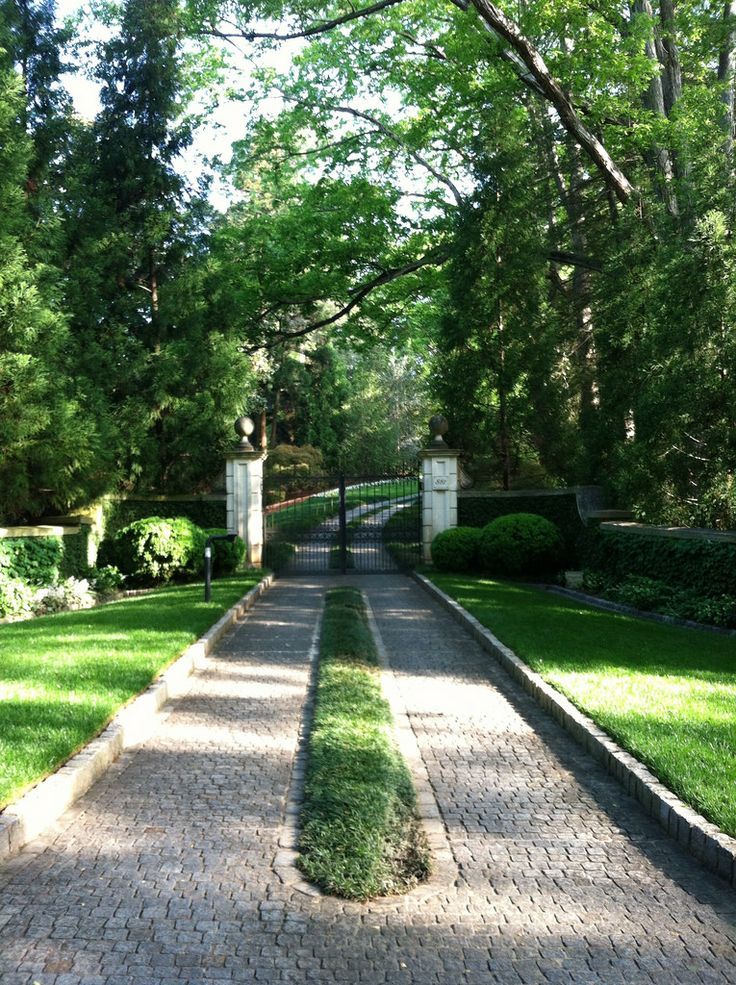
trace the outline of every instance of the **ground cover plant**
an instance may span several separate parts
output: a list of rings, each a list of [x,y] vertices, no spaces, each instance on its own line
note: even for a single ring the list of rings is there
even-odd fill
[[[328,593],[322,628],[316,704],[310,742],[300,845],[300,867],[310,880],[334,895],[358,900],[405,891],[429,874],[429,854],[415,815],[415,797],[409,773],[391,735],[391,710],[381,694],[377,655],[359,591],[348,587]]]
[[[645,764],[680,797],[732,836],[736,836],[736,639],[665,625],[602,611],[531,587],[462,575],[434,573],[431,580],[459,602],[536,671]]]
[[[61,764],[104,727],[117,710],[145,688],[170,663],[258,581],[260,574],[252,572],[212,582],[212,602],[204,603],[202,583],[165,588],[89,610],[71,612],[0,626],[0,809]]]

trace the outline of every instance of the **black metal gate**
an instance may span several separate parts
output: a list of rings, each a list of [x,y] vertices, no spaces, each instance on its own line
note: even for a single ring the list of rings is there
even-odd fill
[[[420,481],[415,471],[374,477],[354,477],[342,475],[326,477],[311,476],[300,481],[289,475],[269,479],[266,486],[267,503],[264,518],[265,564],[280,573],[372,573],[405,570],[418,563],[421,556]]]

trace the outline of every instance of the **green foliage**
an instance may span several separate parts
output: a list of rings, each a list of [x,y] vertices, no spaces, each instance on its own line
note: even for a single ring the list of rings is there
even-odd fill
[[[545,575],[554,574],[560,569],[563,555],[563,542],[558,528],[548,520],[536,514],[516,513],[497,518],[482,529],[479,541],[478,554],[482,569],[487,572],[511,575]]]
[[[213,575],[218,576],[226,574],[232,574],[238,570],[241,565],[246,553],[246,546],[242,538],[236,537],[234,541],[218,540],[212,541],[213,555]],[[204,528],[205,537],[227,535],[227,528],[217,527],[215,528]]]
[[[356,589],[339,589],[328,592],[321,633],[319,672],[314,719],[310,737],[298,865],[311,880],[333,895],[359,900],[406,891],[429,874],[429,855],[416,822],[414,793],[410,776],[393,739],[391,710],[381,694],[376,652],[360,594]]]
[[[676,588],[664,582],[641,576],[632,576],[617,584],[608,586],[601,593],[607,598],[646,611],[652,611],[663,615],[700,622],[726,628],[736,628],[736,599],[727,596],[713,597],[705,596],[694,589]]]
[[[459,526],[437,533],[431,544],[432,562],[437,569],[443,571],[469,571],[477,568],[481,534],[480,528]]]
[[[286,540],[274,538],[266,541],[263,554],[263,563],[264,567],[271,569],[277,574],[283,572],[288,566],[296,552],[296,545]]]
[[[52,585],[58,580],[61,573],[66,573],[67,567],[65,563],[66,542],[69,538],[53,537],[8,538],[0,539],[0,572],[8,578],[21,580],[31,585],[40,586]]]
[[[464,526],[483,527],[496,518],[514,513],[532,513],[543,516],[555,525],[563,536],[565,551],[564,563],[569,566],[574,566],[580,561],[586,530],[581,520],[577,505],[577,500],[574,492],[555,495],[503,496],[475,496],[471,491],[458,496],[458,524]]]
[[[223,528],[226,517],[226,505],[224,497],[219,502],[205,499],[186,501],[181,500],[139,499],[128,497],[108,499],[104,505],[103,523],[106,537],[113,537],[117,531],[133,522],[150,516],[153,510],[159,516],[166,518],[184,517],[203,528]]]
[[[123,588],[125,577],[119,569],[112,565],[107,565],[100,567],[91,567],[88,572],[88,577],[95,592],[104,597],[113,595]]]
[[[736,832],[736,638],[675,627],[611,613],[527,587],[464,576],[437,574],[432,579],[493,632],[497,637],[640,761],[644,762],[670,790],[733,837]]]
[[[36,589],[20,578],[10,576],[4,567],[0,569],[0,619],[28,615],[32,613],[36,594]]]
[[[736,543],[726,541],[669,537],[653,534],[593,528],[588,532],[584,565],[588,582],[594,575],[612,584],[624,582],[632,576],[641,576],[690,591],[696,585],[704,595],[711,597],[727,596],[736,599]]]
[[[113,563],[135,584],[152,585],[178,578],[194,577],[202,571],[205,540],[205,533],[189,520],[182,517],[167,519],[156,516],[137,521],[119,530],[111,541],[102,542],[99,560]]]
[[[60,574],[65,577],[79,577],[86,576],[88,569],[88,541],[90,534],[90,527],[86,525],[81,525],[77,534],[64,534],[63,539],[63,553],[60,568]]]

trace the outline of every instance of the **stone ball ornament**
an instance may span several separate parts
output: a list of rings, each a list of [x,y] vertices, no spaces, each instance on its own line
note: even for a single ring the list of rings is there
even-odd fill
[[[239,438],[239,447],[243,449],[253,449],[249,439],[255,429],[254,421],[249,416],[241,416],[236,421],[234,425],[235,431]]]
[[[442,415],[438,414],[431,417],[429,421],[429,429],[432,436],[431,446],[445,446],[444,436],[450,428],[447,419]]]

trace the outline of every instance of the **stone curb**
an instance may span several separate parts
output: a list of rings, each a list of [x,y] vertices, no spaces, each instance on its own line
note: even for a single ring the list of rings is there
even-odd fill
[[[387,652],[367,596],[361,592],[381,667],[382,688],[394,718],[394,734],[401,753],[410,771],[417,797],[417,814],[431,851],[432,869],[427,881],[400,895],[373,898],[363,903],[343,899],[342,905],[369,909],[374,912],[387,908],[394,909],[405,901],[424,902],[441,892],[446,894],[459,880],[458,866],[452,853],[447,833],[410,721],[393,672],[390,667]],[[297,748],[285,808],[283,826],[278,849],[272,864],[273,870],[282,884],[309,897],[335,899],[330,895],[306,880],[296,866],[300,831],[299,820],[302,805],[308,753],[308,743],[314,708],[323,607],[311,643],[309,656],[310,680],[303,709]]]
[[[46,830],[97,781],[124,750],[145,740],[155,728],[157,714],[165,704],[185,691],[188,677],[204,665],[206,658],[222,637],[272,584],[273,576],[267,575],[230,609],[201,637],[187,648],[148,688],[117,713],[103,731],[56,771],[0,813],[0,860],[16,855],[24,846]]]
[[[424,576],[415,572],[413,578],[460,623],[464,626],[482,647],[496,659],[509,674],[597,760],[617,779],[628,793],[639,801],[647,813],[659,823],[664,830],[709,870],[726,879],[731,885],[736,887],[736,841],[689,807],[678,798],[633,756],[625,751],[589,718],[583,714],[565,697],[549,685],[511,650],[502,643],[472,615]]]

